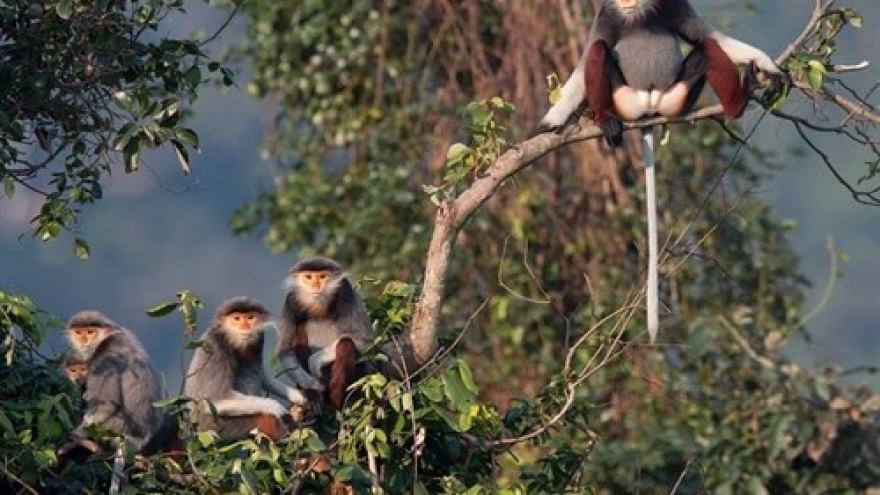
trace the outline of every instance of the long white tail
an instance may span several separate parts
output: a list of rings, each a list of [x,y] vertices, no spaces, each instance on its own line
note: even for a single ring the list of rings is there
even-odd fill
[[[651,343],[655,341],[659,329],[658,262],[658,244],[657,221],[655,164],[653,128],[647,128],[642,131],[643,151],[643,161],[645,170],[646,204],[646,210],[648,230],[648,275],[646,293],[647,317],[647,328]]]

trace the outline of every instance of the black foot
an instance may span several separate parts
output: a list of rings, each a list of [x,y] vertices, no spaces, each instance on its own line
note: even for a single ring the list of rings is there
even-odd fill
[[[623,125],[622,121],[616,118],[610,118],[598,124],[608,144],[614,147],[621,147],[623,144]]]

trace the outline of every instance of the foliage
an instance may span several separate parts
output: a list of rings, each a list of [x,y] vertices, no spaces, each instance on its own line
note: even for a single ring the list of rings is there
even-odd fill
[[[81,493],[85,490],[95,488],[108,479],[108,466],[87,466],[71,465],[59,467],[55,447],[69,430],[78,423],[79,392],[60,371],[60,363],[42,358],[36,351],[48,329],[57,326],[57,322],[42,311],[26,296],[0,292],[0,350],[2,357],[0,364],[0,462],[0,492],[15,493],[27,486],[40,486],[43,493]]]
[[[784,346],[802,330],[803,278],[789,244],[792,228],[750,193],[773,168],[758,151],[743,158],[740,144],[716,124],[673,128],[671,141],[659,152],[661,228],[664,236],[663,299],[667,312],[660,347],[643,346],[639,254],[644,242],[642,187],[631,155],[609,154],[594,142],[563,150],[512,180],[461,231],[448,285],[442,351],[435,361],[401,376],[376,374],[364,378],[350,408],[295,431],[278,446],[259,436],[229,443],[184,424],[186,459],[160,455],[132,465],[125,493],[278,492],[323,493],[341,484],[358,493],[679,493],[822,494],[857,493],[878,485],[879,396],[840,384],[845,370],[814,371],[791,363]],[[238,55],[254,59],[253,94],[281,102],[266,155],[281,165],[277,185],[240,209],[231,224],[238,234],[263,229],[273,250],[300,249],[336,257],[370,276],[363,285],[383,288],[367,301],[383,349],[396,344],[409,325],[434,205],[466,188],[537,119],[535,102],[515,90],[545,79],[534,52],[559,53],[572,35],[556,27],[584,15],[564,3],[422,0],[417,2],[252,1],[246,5],[250,36]],[[11,88],[32,72],[52,82],[42,98],[60,98],[45,116],[41,107],[5,106],[0,138],[21,175],[2,169],[11,188],[26,187],[54,161],[32,164],[21,150],[35,139],[66,164],[56,175],[36,231],[48,239],[73,226],[76,205],[98,199],[114,146],[130,170],[143,149],[169,143],[187,160],[180,144],[198,146],[180,122],[182,103],[195,97],[205,67],[227,79],[230,73],[206,59],[195,41],[144,41],[181,2],[140,2],[126,10],[116,3],[59,1],[37,9],[20,2],[0,11],[4,24],[55,42],[39,55],[13,43],[2,48],[11,76],[0,81]],[[76,396],[53,364],[35,352],[51,319],[24,297],[0,293],[3,368],[0,383],[3,491],[49,493],[104,491],[109,483],[109,461],[59,465],[54,448],[75,422]],[[815,50],[794,54],[789,68],[810,88],[827,88],[836,35],[855,15],[841,10],[814,32]],[[190,337],[202,302],[187,290],[148,311],[156,317],[179,311]],[[73,81],[94,112],[71,111],[60,82]],[[68,46],[94,57],[100,78],[69,62]],[[172,398],[164,404],[178,412],[188,399]],[[72,124],[63,119],[68,115],[88,115]],[[8,94],[28,102],[21,88]],[[329,461],[329,472],[316,469],[321,460]]]
[[[8,198],[23,190],[43,196],[43,205],[33,221],[33,236],[44,241],[58,237],[65,230],[76,233],[77,219],[81,207],[99,200],[103,196],[102,181],[117,168],[129,174],[138,170],[144,152],[165,147],[173,150],[185,174],[189,169],[189,149],[199,149],[198,134],[183,124],[186,111],[212,72],[227,85],[232,83],[230,71],[207,57],[199,41],[165,36],[162,25],[172,14],[184,12],[183,0],[143,0],[134,2],[59,0],[36,1],[14,0],[0,7],[0,31],[4,41],[0,50],[0,95],[0,181]],[[77,237],[75,244],[76,255],[81,258],[89,257],[88,243]]]

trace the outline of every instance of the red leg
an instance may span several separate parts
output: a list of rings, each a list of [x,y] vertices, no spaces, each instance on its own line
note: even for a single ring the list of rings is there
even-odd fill
[[[625,85],[625,81],[615,60],[611,55],[607,42],[603,40],[597,40],[590,46],[584,73],[586,99],[589,106],[594,111],[594,120],[603,132],[607,142],[613,146],[621,146],[623,142],[623,127],[621,122],[614,111],[613,96],[613,89],[621,85]]]
[[[708,82],[716,94],[724,110],[725,116],[731,119],[735,119],[741,116],[745,108],[748,97],[748,90],[743,84],[737,67],[725,53],[714,39],[708,38],[702,43],[708,60]]]
[[[286,429],[280,418],[270,414],[261,413],[257,414],[242,416],[223,416],[216,419],[205,417],[199,425],[199,430],[215,430],[222,438],[229,439],[237,439],[249,435],[252,430],[256,429],[276,442],[283,438],[286,433]]]
[[[329,400],[330,404],[337,410],[341,410],[344,404],[348,387],[360,377],[356,377],[356,370],[358,358],[358,351],[352,339],[348,338],[342,338],[337,343],[335,353],[335,359],[331,367],[330,378],[328,386]]]
[[[591,45],[586,62],[585,77],[585,90],[587,102],[595,114],[595,121],[600,124],[613,116],[612,88],[607,69],[608,64],[611,59],[609,47],[604,40],[598,40]]]
[[[259,414],[254,417],[254,428],[269,437],[273,442],[277,442],[283,438],[286,432],[282,421],[276,416],[269,414]]]

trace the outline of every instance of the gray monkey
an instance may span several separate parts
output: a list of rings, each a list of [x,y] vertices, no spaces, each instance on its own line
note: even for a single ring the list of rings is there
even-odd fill
[[[288,386],[267,373],[263,363],[264,330],[273,325],[269,320],[270,313],[264,305],[250,297],[240,296],[225,301],[218,307],[211,326],[202,336],[203,346],[196,349],[190,364],[184,387],[184,394],[194,399],[206,402],[195,408],[200,430],[216,430],[223,437],[240,437],[256,428],[275,440],[283,436],[284,428],[281,418],[288,414],[287,406],[305,404],[305,398],[299,390]],[[268,392],[280,397],[284,404],[273,398],[265,397]]]
[[[66,329],[66,334],[78,357],[87,363],[87,371],[82,379],[84,383],[83,397],[85,409],[81,423],[74,431],[75,435],[84,437],[88,426],[96,425],[116,434],[124,436],[140,450],[153,450],[159,441],[155,437],[168,432],[168,420],[162,410],[153,404],[161,398],[161,387],[158,373],[153,366],[148,354],[137,337],[130,331],[120,326],[98,311],[88,310],[74,314],[69,320]]]
[[[366,374],[365,366],[359,362],[360,353],[373,338],[372,326],[363,301],[354,289],[341,265],[334,260],[322,257],[305,258],[293,266],[286,281],[288,290],[279,324],[279,335],[277,354],[287,376],[301,387],[318,391],[325,391],[331,406],[338,410],[342,410],[349,385]],[[323,368],[330,364],[329,373]]]

